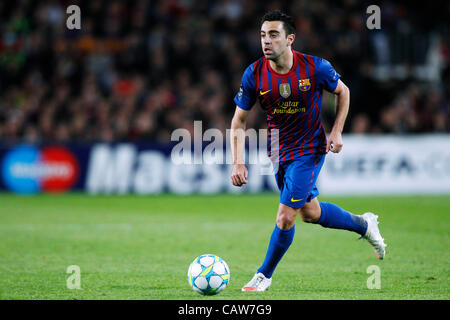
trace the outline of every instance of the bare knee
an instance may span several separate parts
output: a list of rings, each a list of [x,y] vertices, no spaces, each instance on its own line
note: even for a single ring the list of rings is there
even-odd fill
[[[280,205],[277,215],[276,223],[279,228],[283,230],[289,229],[291,228],[295,225],[296,217],[298,213],[298,209],[295,209],[284,205]]]

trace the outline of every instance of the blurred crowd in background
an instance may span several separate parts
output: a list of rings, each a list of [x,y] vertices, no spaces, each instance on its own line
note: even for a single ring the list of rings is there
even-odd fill
[[[193,120],[203,120],[203,129],[216,128],[225,131],[229,126],[235,107],[233,98],[239,88],[242,75],[246,67],[262,55],[259,36],[260,18],[266,11],[280,9],[293,16],[296,22],[297,32],[294,49],[308,54],[320,56],[329,60],[351,90],[351,105],[345,132],[358,133],[415,133],[450,132],[450,48],[448,16],[450,8],[449,2],[422,2],[415,6],[407,2],[381,2],[381,30],[369,30],[366,25],[368,2],[355,0],[327,1],[322,0],[306,1],[209,0],[123,1],[104,0],[74,1],[16,1],[0,1],[0,140],[4,142],[30,142],[151,141],[168,142],[172,131],[177,128],[193,129]],[[75,3],[81,8],[81,30],[68,30],[66,26],[66,7]],[[327,93],[323,103],[323,125],[330,130],[334,113],[334,96]],[[265,116],[260,108],[254,107],[251,112],[248,127],[265,128]]]

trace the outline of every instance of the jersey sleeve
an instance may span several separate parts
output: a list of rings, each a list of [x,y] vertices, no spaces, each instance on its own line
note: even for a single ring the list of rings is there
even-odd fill
[[[337,86],[339,78],[341,77],[341,75],[335,71],[330,62],[325,59],[320,58],[319,60],[320,62],[318,68],[316,72],[316,78],[319,84],[328,91],[333,93]]]
[[[256,102],[255,82],[253,74],[254,63],[246,69],[242,78],[241,85],[239,91],[235,96],[234,101],[237,106],[245,110],[250,110]]]

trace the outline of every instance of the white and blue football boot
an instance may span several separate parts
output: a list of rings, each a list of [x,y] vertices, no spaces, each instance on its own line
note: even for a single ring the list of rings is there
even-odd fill
[[[370,212],[366,212],[362,216],[367,223],[367,229],[366,233],[362,238],[366,239],[372,246],[378,258],[378,259],[382,260],[384,258],[386,251],[385,249],[387,245],[385,244],[380,232],[378,225],[378,216]]]

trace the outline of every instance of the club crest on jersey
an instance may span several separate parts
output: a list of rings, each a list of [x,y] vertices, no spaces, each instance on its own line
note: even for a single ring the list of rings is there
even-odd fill
[[[304,79],[299,80],[299,89],[302,91],[307,91],[311,88],[310,79],[308,78]]]
[[[284,98],[288,98],[291,94],[291,89],[289,83],[283,83],[279,85],[279,89],[280,95]]]

